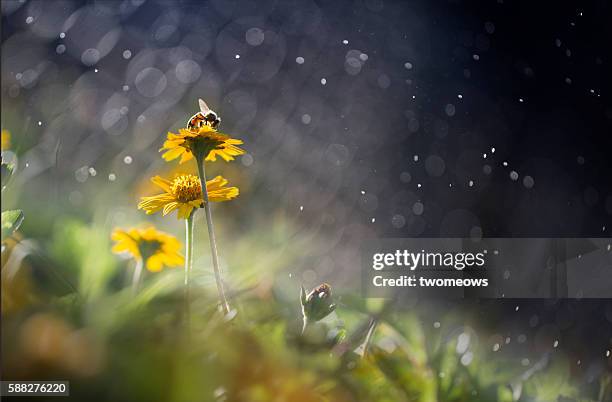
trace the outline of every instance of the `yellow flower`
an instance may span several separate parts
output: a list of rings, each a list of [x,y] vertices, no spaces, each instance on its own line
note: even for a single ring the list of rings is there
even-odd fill
[[[246,152],[237,146],[244,143],[240,140],[231,138],[227,135],[218,132],[210,126],[205,125],[199,128],[189,129],[179,129],[179,135],[169,132],[161,150],[166,152],[161,157],[168,162],[181,156],[180,163],[183,163],[193,158],[196,153],[200,152],[206,161],[216,161],[217,155],[226,161],[231,161],[236,156],[244,154]]]
[[[178,209],[177,218],[187,219],[191,215],[193,208],[199,208],[203,206],[201,184],[198,176],[187,174],[183,174],[175,177],[172,181],[156,176],[150,180],[164,190],[164,193],[153,196],[143,197],[137,208],[145,210],[147,214],[152,214],[161,210],[164,216],[172,212],[173,210]],[[238,196],[240,190],[236,187],[225,187],[228,182],[225,178],[218,176],[213,179],[206,182],[206,187],[210,201],[215,202],[228,201]]]
[[[11,149],[11,135],[9,131],[2,128],[1,133],[1,148],[0,148],[2,151]]]
[[[140,261],[145,260],[145,265],[148,270],[152,272],[156,272],[161,271],[164,266],[172,267],[181,266],[184,262],[184,258],[179,251],[182,246],[179,240],[169,234],[156,230],[153,226],[144,228],[133,228],[126,230],[117,228],[113,232],[111,238],[116,242],[112,249],[113,253],[127,253],[135,259]]]

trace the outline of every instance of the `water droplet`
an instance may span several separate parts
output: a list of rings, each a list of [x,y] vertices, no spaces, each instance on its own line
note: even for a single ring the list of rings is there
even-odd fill
[[[327,81],[326,78],[322,78],[320,81],[322,85],[326,85]]]
[[[397,214],[393,216],[391,220],[392,226],[399,229],[400,228],[401,228],[405,225],[406,221],[404,216],[399,214]]]
[[[111,181],[111,182],[116,180],[116,175],[114,173],[110,173],[108,176],[109,181]]]
[[[468,349],[470,344],[471,338],[470,334],[464,332],[459,335],[457,339],[456,352],[459,354],[464,354]]]
[[[411,70],[413,67],[412,63],[408,62],[407,61],[404,65],[405,68],[409,70]]]
[[[254,160],[251,154],[244,154],[241,158],[241,162],[243,165],[247,167],[252,165]]]
[[[511,171],[510,173],[510,177],[512,181],[517,181],[519,177],[518,173],[515,171]]]
[[[264,31],[262,29],[255,27],[248,29],[245,34],[245,39],[248,44],[252,46],[257,46],[261,45],[264,41],[265,37]]]
[[[154,67],[146,67],[137,74],[134,81],[136,88],[141,95],[151,98],[160,95],[166,88],[168,81],[166,75],[160,70]]]
[[[83,166],[81,167],[75,171],[75,178],[78,182],[82,183],[86,181],[89,175],[88,168],[88,166]]]
[[[59,34],[59,36],[62,40],[63,39],[66,37],[66,33],[62,32]]]
[[[125,164],[131,164],[133,160],[131,156],[127,155],[128,156],[125,156],[123,160]]]
[[[301,206],[299,207],[300,211],[303,211],[305,209],[303,208],[305,207]]]
[[[472,352],[468,352],[464,354],[463,354],[460,360],[462,365],[467,366],[472,362],[473,358],[474,357]]]
[[[411,180],[411,174],[408,172],[402,172],[400,175],[400,181],[403,183],[409,183]]]
[[[31,24],[34,20],[35,19],[31,16],[28,16],[25,21],[26,21],[26,24]]]
[[[301,118],[302,123],[308,125],[306,124],[310,124],[311,120],[311,116],[308,114],[303,114]]]
[[[87,66],[92,66],[98,62],[100,58],[100,53],[98,49],[93,48],[89,48],[84,51],[83,52],[81,56],[81,62]]]
[[[456,109],[454,105],[452,104],[447,104],[445,107],[445,113],[450,117],[454,116],[456,112]]]
[[[345,45],[348,45],[349,43],[349,41],[345,39],[341,42]]]
[[[302,64],[306,61],[305,60],[304,58],[300,56],[301,57],[297,57],[296,59],[296,63],[298,64]]]
[[[128,49],[127,49],[123,51],[122,55],[124,59],[130,59],[132,56],[132,52]]]
[[[238,54],[236,54],[235,57],[235,59],[240,59],[240,55]]]
[[[97,175],[97,170],[96,172],[95,168],[91,167],[88,169],[88,173],[93,177]]]

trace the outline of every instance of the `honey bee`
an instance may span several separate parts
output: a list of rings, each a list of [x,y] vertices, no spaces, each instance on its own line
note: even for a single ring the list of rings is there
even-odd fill
[[[218,115],[212,110],[207,105],[203,99],[199,99],[199,103],[200,111],[191,117],[188,122],[187,125],[189,129],[196,129],[201,127],[207,125],[215,129],[217,128],[221,121]]]

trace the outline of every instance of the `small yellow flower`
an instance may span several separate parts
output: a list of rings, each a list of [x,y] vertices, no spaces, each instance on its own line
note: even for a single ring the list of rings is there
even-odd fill
[[[191,215],[193,208],[199,208],[203,206],[201,184],[198,176],[187,174],[183,174],[175,177],[172,181],[156,176],[150,180],[166,192],[154,196],[142,197],[142,201],[139,203],[138,208],[145,210],[147,214],[152,214],[161,210],[164,216],[172,212],[173,210],[178,209],[177,218],[187,219]],[[210,201],[215,202],[228,201],[238,196],[240,190],[236,187],[225,187],[228,182],[223,176],[218,176],[206,182],[206,187]]]
[[[1,132],[1,149],[2,151],[11,149],[11,134],[8,130],[2,129]]]
[[[217,155],[226,161],[234,160],[234,157],[245,153],[245,151],[237,146],[244,143],[240,140],[231,138],[227,135],[218,132],[210,126],[205,125],[199,128],[189,129],[179,129],[179,135],[169,132],[161,150],[166,152],[161,157],[168,162],[181,156],[180,163],[183,163],[193,158],[196,153],[201,152],[206,161],[216,161]]]
[[[184,258],[179,251],[182,246],[179,240],[173,236],[164,232],[159,231],[152,226],[144,228],[133,228],[126,230],[117,228],[113,232],[111,238],[116,242],[112,249],[115,254],[126,253],[130,255],[135,259],[140,261],[145,260],[145,265],[148,270],[152,272],[156,272],[161,271],[164,266],[171,267],[181,266],[184,262]]]

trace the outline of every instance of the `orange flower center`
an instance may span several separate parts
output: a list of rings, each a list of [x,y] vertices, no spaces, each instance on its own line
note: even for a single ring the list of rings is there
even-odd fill
[[[181,202],[188,202],[202,199],[202,193],[200,181],[198,176],[192,175],[178,175],[173,181],[171,187],[172,194]]]

